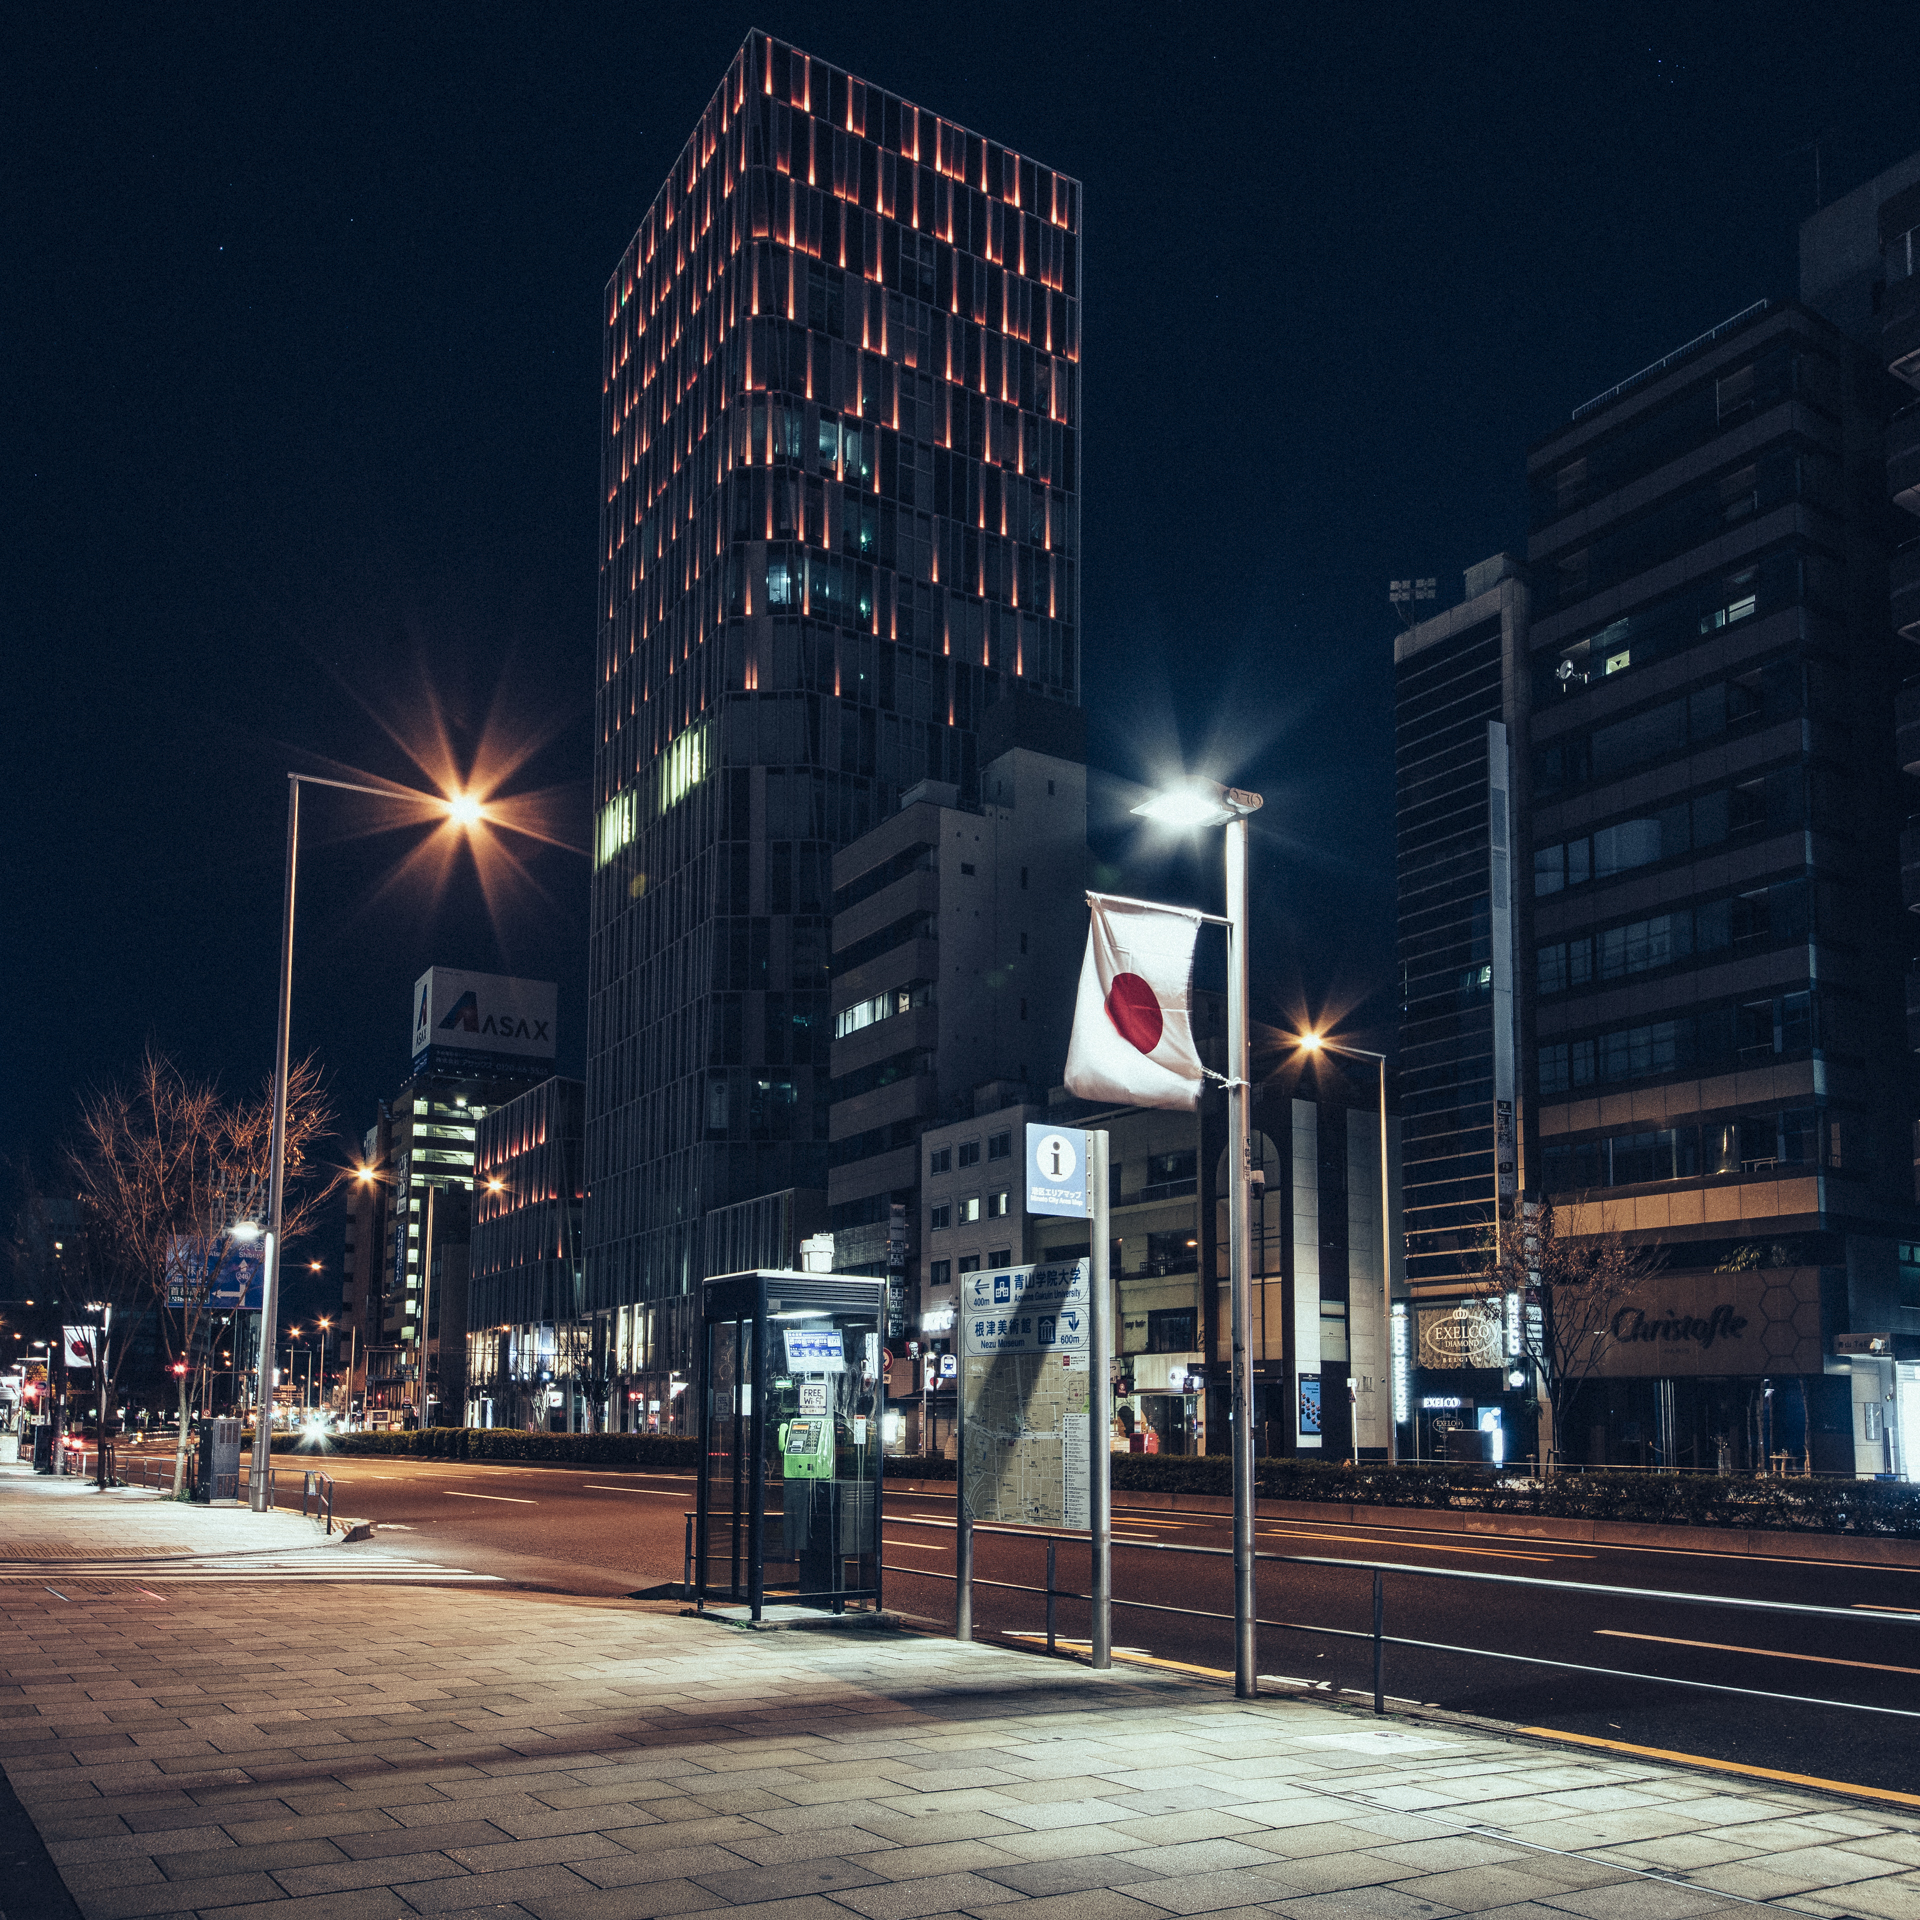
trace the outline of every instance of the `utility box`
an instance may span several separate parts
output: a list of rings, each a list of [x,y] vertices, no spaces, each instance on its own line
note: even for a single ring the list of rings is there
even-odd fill
[[[696,1492],[695,1597],[700,1605],[742,1606],[755,1623],[768,1603],[842,1613],[851,1607],[879,1609],[885,1279],[768,1270],[709,1278],[703,1286],[700,1398],[704,1441]]]
[[[222,1417],[202,1423],[199,1440],[198,1470],[194,1490],[194,1501],[215,1506],[239,1505],[239,1467],[241,1423],[238,1419]]]
[[[32,1432],[32,1462],[35,1472],[51,1474],[54,1468],[54,1427],[52,1421],[42,1420],[34,1424]]]

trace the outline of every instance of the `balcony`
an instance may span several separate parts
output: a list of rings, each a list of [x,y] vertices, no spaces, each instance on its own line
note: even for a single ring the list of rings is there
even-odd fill
[[[1896,737],[1897,757],[1905,772],[1920,777],[1920,675],[1916,677],[1900,689],[1896,699]]]
[[[1887,428],[1887,459],[1889,492],[1894,502],[1909,513],[1920,516],[1920,400],[1893,414]]]
[[[1883,307],[1882,336],[1885,364],[1895,376],[1916,387],[1920,387],[1920,274],[1913,274],[1888,286]]]
[[[1920,643],[1920,539],[1914,539],[1895,551],[1890,564],[1891,613],[1894,627],[1905,638]]]

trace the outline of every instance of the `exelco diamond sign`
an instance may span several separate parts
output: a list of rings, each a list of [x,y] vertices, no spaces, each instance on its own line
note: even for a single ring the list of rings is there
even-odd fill
[[[1030,1122],[1026,1128],[1027,1213],[1037,1215],[1084,1217],[1088,1216],[1087,1179],[1088,1140],[1085,1130]]]

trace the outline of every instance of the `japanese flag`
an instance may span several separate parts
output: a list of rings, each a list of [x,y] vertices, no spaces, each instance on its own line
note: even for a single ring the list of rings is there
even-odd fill
[[[63,1327],[66,1363],[69,1369],[91,1369],[95,1364],[96,1345],[98,1340],[98,1328],[68,1325]]]
[[[1182,911],[1088,895],[1092,920],[1079,986],[1065,1078],[1066,1088],[1081,1098],[1149,1107],[1193,1110],[1204,1078],[1191,1033],[1191,976],[1198,921]]]

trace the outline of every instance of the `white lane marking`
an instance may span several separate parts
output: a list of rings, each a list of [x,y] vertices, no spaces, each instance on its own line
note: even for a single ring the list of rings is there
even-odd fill
[[[539,1504],[536,1501],[508,1496],[495,1496],[461,1492],[454,1490],[442,1489],[443,1493],[448,1497],[456,1497],[519,1504]]]
[[[596,1483],[582,1483],[582,1490],[597,1490],[650,1495],[654,1497],[684,1498],[677,1490],[668,1490],[638,1487],[619,1486]]]
[[[1616,1638],[1706,1650],[1726,1651],[1754,1656],[1906,1675],[1920,1674],[1920,1668],[1869,1662],[1792,1652],[1637,1633],[1621,1630],[1595,1629],[1595,1636]]]

